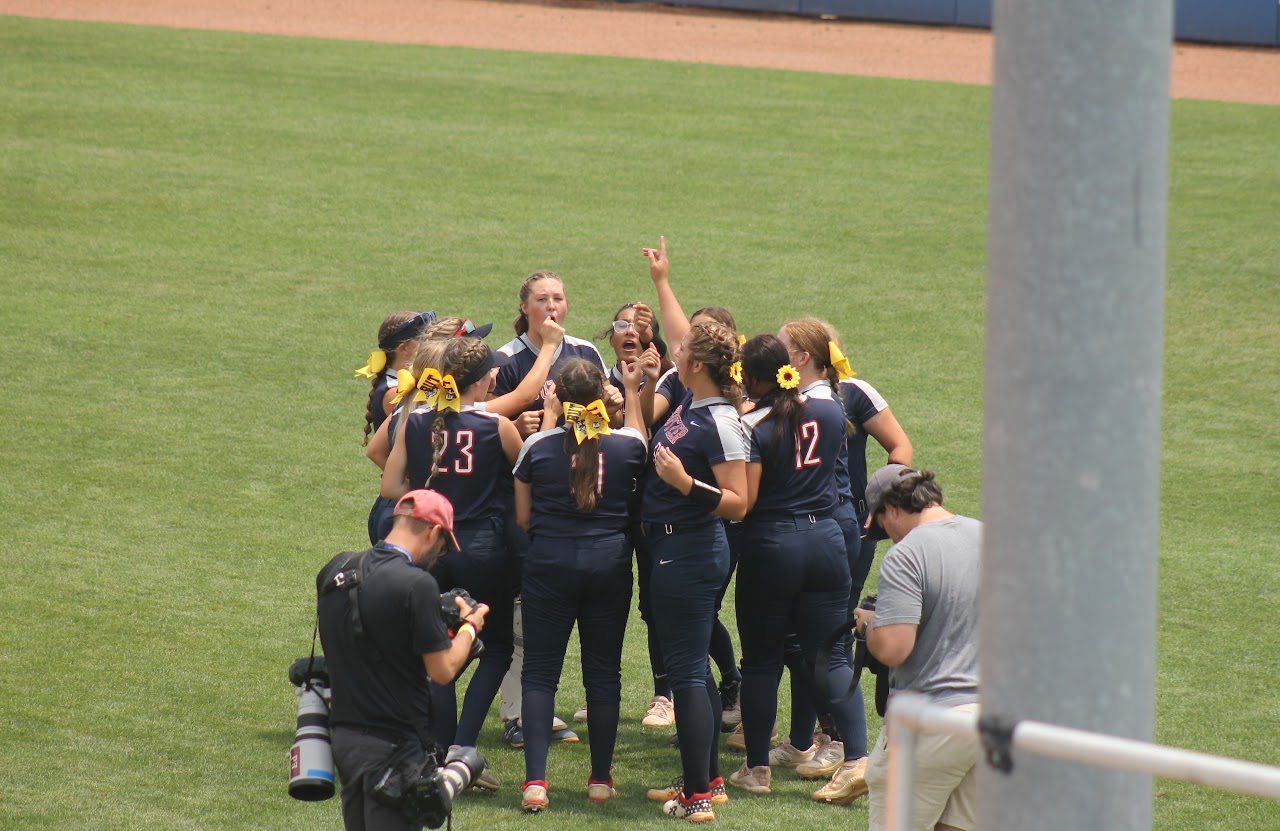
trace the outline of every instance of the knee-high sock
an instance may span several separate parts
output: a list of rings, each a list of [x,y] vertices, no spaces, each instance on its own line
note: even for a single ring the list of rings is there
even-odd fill
[[[525,781],[546,780],[546,769],[554,706],[554,692],[542,690],[524,690],[522,696],[522,727],[524,735],[525,771]]]
[[[718,730],[713,731],[711,707],[705,686],[698,686],[674,691],[677,727],[684,782],[684,792],[686,796],[709,792],[709,772],[710,746]]]
[[[737,667],[733,642],[729,632],[725,625],[717,618],[713,623],[709,651],[711,660],[714,662],[722,680],[740,680],[741,676]]]
[[[432,736],[437,742],[446,747],[454,744],[457,727],[457,714],[456,691],[454,684],[442,685],[430,683],[429,687],[431,696],[432,716]]]
[[[588,703],[587,720],[590,742],[591,770],[590,778],[595,781],[610,782],[613,756],[617,738],[620,707],[616,701],[610,704],[592,701]]]
[[[651,666],[651,670],[654,680],[654,696],[666,696],[669,700],[672,695],[667,676],[661,647],[656,627],[651,625],[648,629],[648,649]]]
[[[474,746],[481,728],[511,662],[512,648],[510,644],[492,644],[478,661],[465,695],[461,714],[459,718],[454,743],[466,746]]]

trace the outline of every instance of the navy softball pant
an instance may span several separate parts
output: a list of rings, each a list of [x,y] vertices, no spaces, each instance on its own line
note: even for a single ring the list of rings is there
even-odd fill
[[[545,780],[555,698],[571,633],[576,622],[581,646],[582,677],[586,695],[591,758],[591,780],[608,782],[619,721],[622,649],[632,594],[631,545],[625,533],[608,536],[564,538],[539,536],[533,539],[524,561],[523,592],[524,660],[522,686],[526,781]]]
[[[368,519],[368,532],[371,545],[375,545],[386,537],[393,525],[393,513],[396,501],[379,495],[371,507]]]
[[[729,547],[722,523],[712,516],[706,522],[691,526],[674,526],[645,522],[651,559],[650,602],[659,634],[669,682],[674,697],[686,796],[708,792],[710,780],[720,777],[717,735],[722,714],[720,696],[710,669],[709,649],[719,593],[729,572]]]
[[[802,515],[785,519],[775,515],[747,518],[746,547],[739,562],[736,593],[738,628],[741,641],[743,678],[741,701],[748,766],[767,765],[771,730],[777,714],[777,686],[781,674],[787,632],[796,632],[805,664],[812,666],[825,639],[846,621],[850,579],[841,529],[833,518]],[[838,659],[833,655],[830,680],[835,687],[843,678],[844,692],[852,675],[846,654]],[[806,748],[811,742],[811,737],[801,743]]]
[[[455,685],[432,685],[433,733],[437,741],[446,746],[453,744],[475,746],[481,728],[511,661],[513,649],[513,615],[514,593],[511,558],[505,542],[503,518],[494,517],[456,522],[454,530],[462,551],[448,551],[431,569],[443,593],[457,587],[466,589],[475,600],[490,607],[481,636],[485,647],[467,689],[460,718],[457,714]]]
[[[833,514],[841,530],[852,581],[849,597],[849,621],[853,610],[857,606],[875,554],[876,542],[862,538],[864,515],[857,514],[852,501],[843,500]],[[798,639],[792,637],[787,644],[787,665],[791,672],[792,712],[790,738],[794,746],[802,749],[809,746],[818,714],[811,696],[812,684],[808,681],[811,670],[800,655]],[[860,683],[848,701],[834,706],[836,727],[843,744],[846,761],[851,761],[868,756],[868,736],[863,692]],[[847,664],[851,640],[847,637],[834,645],[829,666],[835,668]],[[832,698],[842,697],[843,691],[830,690]],[[843,670],[837,670],[837,677],[844,678]]]

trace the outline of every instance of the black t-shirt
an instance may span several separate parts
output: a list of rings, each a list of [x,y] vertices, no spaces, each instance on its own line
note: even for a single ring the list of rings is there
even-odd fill
[[[379,544],[368,552],[359,589],[359,607],[365,634],[358,639],[352,631],[349,609],[350,589],[332,590],[318,599],[319,632],[330,676],[332,695],[331,724],[374,729],[407,736],[429,735],[428,683],[422,654],[449,649],[451,644],[440,610],[440,593],[437,582],[428,572],[410,563],[405,553]],[[348,552],[333,558],[317,576],[318,591],[340,571],[348,557],[352,568],[356,556]]]

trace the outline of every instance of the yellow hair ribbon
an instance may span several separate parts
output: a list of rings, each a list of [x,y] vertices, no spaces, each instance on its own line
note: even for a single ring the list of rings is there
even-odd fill
[[[595,438],[601,435],[609,435],[611,431],[607,410],[602,400],[597,399],[585,406],[567,402],[563,405],[566,422],[572,425],[575,437],[580,445],[584,440]]]
[[[417,387],[422,396],[416,400],[424,401],[428,401],[440,387],[442,382],[442,377],[439,371],[433,368],[429,367],[424,370],[422,375],[418,380]]]
[[[741,346],[745,345],[747,341],[747,337],[743,334],[739,333],[737,337],[738,339],[738,345]]]
[[[450,373],[443,376],[434,400],[434,406],[437,412],[449,410],[460,413],[461,407],[461,396],[456,381]]]
[[[728,370],[729,377],[737,384],[739,385],[743,384],[742,367],[741,361],[736,361],[731,364]]]
[[[407,370],[401,369],[397,371],[397,394],[392,400],[392,405],[395,406],[399,404],[406,394],[415,389],[417,382],[412,373]]]
[[[356,370],[354,377],[363,377],[371,380],[386,369],[386,353],[380,350],[372,352],[366,365]]]
[[[857,373],[852,370],[848,360],[843,354],[837,344],[833,341],[828,342],[829,349],[830,365],[836,369],[840,379],[845,379],[854,377]]]

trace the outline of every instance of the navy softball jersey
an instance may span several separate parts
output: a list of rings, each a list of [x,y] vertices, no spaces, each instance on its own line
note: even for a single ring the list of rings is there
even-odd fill
[[[662,374],[657,381],[658,386],[655,391],[655,396],[660,395],[669,402],[668,415],[686,396],[687,390],[679,378],[677,369],[673,368]]]
[[[849,463],[849,441],[851,437],[846,426],[845,431],[846,440],[841,448],[835,473],[837,494],[844,499],[852,499],[852,494]],[[835,393],[829,381],[823,379],[812,383],[800,389],[800,393],[809,398],[817,398],[831,400],[835,400]],[[865,471],[865,459],[863,465]]]
[[[526,440],[515,467],[514,476],[524,483],[538,483],[532,506],[530,533],[533,537],[547,536],[573,538],[603,536],[624,533],[630,520],[629,504],[647,461],[647,444],[641,433],[629,428],[621,428],[598,438],[599,470],[597,478],[597,504],[591,513],[579,511],[572,489],[572,465],[577,453],[576,442],[564,427],[533,434]],[[570,443],[568,451],[565,446],[566,437]]]
[[[607,381],[620,392],[624,394],[624,403],[619,409],[619,417],[625,420],[625,392],[624,381],[619,368],[616,364],[615,366],[611,368],[607,377]],[[647,376],[642,376],[640,382],[637,392],[642,392],[647,384],[648,380]]]
[[[530,372],[540,352],[525,335],[521,335],[496,350],[511,358],[510,363],[500,369],[492,393],[495,397],[507,394],[514,390]],[[525,412],[543,408],[543,399],[549,391],[549,385],[556,376],[563,362],[570,358],[583,358],[597,365],[603,373],[607,370],[598,349],[589,341],[573,337],[566,334],[554,357],[548,380],[537,400],[525,407]]]
[[[829,515],[837,505],[836,474],[846,432],[843,408],[832,398],[804,398],[803,413],[798,436],[791,434],[786,425],[768,417],[772,410],[771,406],[756,410],[743,417],[743,423],[750,428],[751,444],[749,462],[763,464],[760,489],[752,513],[753,519],[772,515]]]
[[[375,433],[388,416],[383,407],[383,403],[387,389],[396,389],[398,385],[397,373],[393,370],[388,370],[383,373],[373,391],[371,402],[370,413],[372,420],[372,428]]]
[[[673,409],[660,429],[655,432],[652,442],[654,451],[659,446],[667,446],[679,457],[687,473],[696,479],[714,487],[716,482],[712,467],[725,461],[746,460],[749,455],[749,436],[736,410],[725,398],[719,396],[693,400],[691,394],[686,394],[684,400]],[[651,471],[646,481],[643,499],[642,516],[646,522],[665,525],[692,525],[718,520]]]
[[[453,506],[455,519],[461,521],[502,515],[502,507],[498,499],[499,480],[509,480],[508,465],[499,431],[500,416],[471,405],[464,405],[459,413],[446,412],[445,446],[440,458],[436,460],[432,440],[432,429],[438,414],[433,408],[415,411],[407,420],[406,444],[408,473],[412,489],[424,488],[432,463],[437,466],[429,487],[446,496]]]
[[[847,439],[851,488],[853,499],[860,502],[864,499],[867,481],[866,448],[868,435],[863,425],[888,407],[884,398],[868,383],[856,378],[840,380],[840,394],[846,416],[856,429]]]

